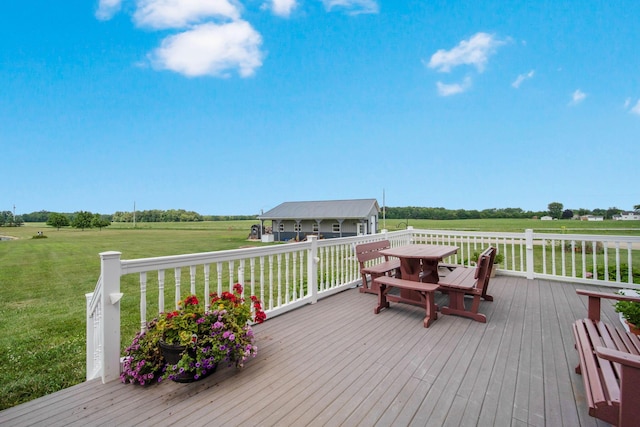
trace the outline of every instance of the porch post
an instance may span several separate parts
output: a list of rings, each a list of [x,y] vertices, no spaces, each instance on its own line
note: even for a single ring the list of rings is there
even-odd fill
[[[319,261],[318,254],[318,249],[317,244],[318,240],[318,236],[312,235],[308,235],[307,239],[310,243],[309,254],[307,264],[307,276],[308,286],[311,293],[311,303],[314,304],[317,302],[318,298],[318,266]]]
[[[533,234],[533,229],[526,229],[525,232],[526,257],[526,279],[534,279],[534,257]]]
[[[101,273],[103,282],[101,300],[103,317],[100,334],[102,335],[103,351],[103,359],[102,382],[105,383],[109,381],[118,379],[120,374],[120,299],[122,295],[120,291],[121,266],[120,262],[121,252],[110,251],[100,253],[101,261]]]

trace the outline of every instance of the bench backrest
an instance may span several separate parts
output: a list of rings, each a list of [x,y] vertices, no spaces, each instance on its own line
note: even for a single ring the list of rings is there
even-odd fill
[[[491,270],[495,259],[496,251],[496,247],[490,247],[481,253],[477,262],[477,265],[475,273],[475,278],[479,280],[477,280],[476,288],[480,291],[482,295],[486,294],[489,282]]]
[[[355,249],[357,258],[361,266],[362,267],[366,261],[367,261],[383,257],[388,261],[388,257],[382,255],[378,252],[385,249],[389,249],[391,245],[389,240],[383,240],[357,245]]]

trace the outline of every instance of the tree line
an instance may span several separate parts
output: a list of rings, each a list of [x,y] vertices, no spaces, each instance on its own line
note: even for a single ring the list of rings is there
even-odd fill
[[[469,210],[461,209],[453,210],[440,207],[385,207],[385,217],[391,219],[423,219],[444,220],[467,219],[493,219],[506,218],[521,219],[539,217],[549,215],[555,218],[571,219],[575,216],[581,216],[588,215],[601,216],[607,219],[611,219],[614,216],[624,211],[615,207],[604,209],[595,209],[591,210],[582,208],[578,209],[564,209],[564,205],[559,202],[553,202],[548,205],[547,210],[541,211],[526,211],[520,208],[496,208],[480,210]],[[635,205],[633,209],[640,210],[640,205]]]
[[[58,213],[44,210],[15,216],[9,211],[0,212],[0,226],[19,226],[26,222],[44,222],[57,228],[68,226],[79,228],[100,228],[108,226],[112,222],[186,222],[246,220],[255,220],[257,215],[202,215],[196,212],[182,209],[160,210],[155,209],[130,212],[118,211],[112,214],[101,214],[82,211],[71,213]],[[535,211],[526,211],[520,208],[494,208],[481,210],[449,209],[442,207],[385,207],[383,215],[390,219],[423,219],[444,220],[467,219],[490,219],[509,218],[518,219],[540,217],[547,215],[557,218],[568,219],[578,216],[588,215],[601,216],[609,220],[615,215],[620,214],[624,210],[614,207],[606,209],[565,209],[563,204],[559,202],[552,202],[547,205],[547,210]],[[634,205],[633,210],[640,213],[640,205]]]

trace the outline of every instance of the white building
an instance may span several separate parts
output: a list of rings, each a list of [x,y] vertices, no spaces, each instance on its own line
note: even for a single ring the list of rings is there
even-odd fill
[[[618,215],[614,215],[613,218],[615,220],[640,220],[640,213],[632,212],[622,212],[622,213]]]

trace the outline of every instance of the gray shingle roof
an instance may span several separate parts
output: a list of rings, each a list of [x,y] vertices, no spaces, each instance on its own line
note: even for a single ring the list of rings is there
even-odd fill
[[[367,218],[374,207],[379,212],[379,207],[376,199],[357,199],[353,200],[314,201],[298,202],[285,202],[257,217],[262,220],[283,219],[317,219],[328,218],[332,219],[353,218]]]

